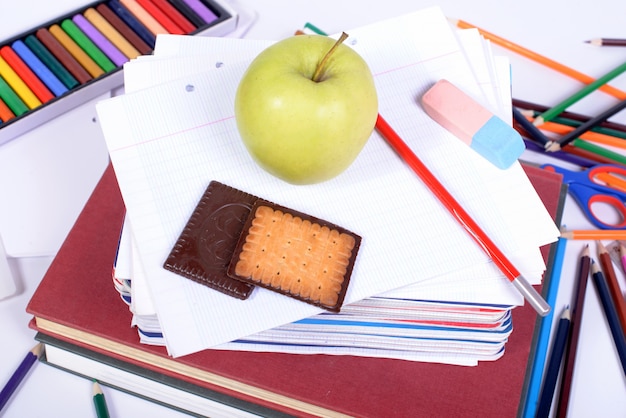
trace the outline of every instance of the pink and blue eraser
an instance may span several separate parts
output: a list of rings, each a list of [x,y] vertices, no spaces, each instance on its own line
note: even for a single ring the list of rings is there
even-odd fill
[[[511,166],[521,155],[525,148],[524,140],[515,129],[447,80],[441,79],[422,96],[422,105],[427,114],[434,120],[498,168],[505,169]]]

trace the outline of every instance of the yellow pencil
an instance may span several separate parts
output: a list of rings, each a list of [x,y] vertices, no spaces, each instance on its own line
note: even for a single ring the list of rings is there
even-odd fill
[[[40,106],[42,103],[16,72],[9,65],[0,55],[0,75],[6,82],[30,109]]]
[[[94,62],[80,46],[73,41],[70,37],[61,27],[54,23],[49,29],[49,31],[56,39],[85,69],[92,77],[96,78],[105,73],[104,70]]]
[[[129,59],[133,59],[140,55],[140,52],[127,41],[125,37],[120,34],[100,13],[93,8],[88,8],[83,14],[88,21],[95,27]]]
[[[561,229],[561,237],[566,239],[577,240],[626,240],[626,230],[567,230]]]

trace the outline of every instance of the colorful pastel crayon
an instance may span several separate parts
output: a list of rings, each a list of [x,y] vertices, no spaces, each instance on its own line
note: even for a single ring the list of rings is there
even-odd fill
[[[0,97],[9,108],[13,112],[15,116],[19,116],[29,111],[28,107],[12,89],[6,81],[0,75]]]
[[[121,32],[95,9],[93,8],[88,8],[83,14],[86,19],[117,47],[129,60],[135,58],[141,54],[139,50],[133,46],[126,36]],[[126,30],[130,31],[130,29],[126,25]],[[107,7],[103,3],[101,6]],[[120,23],[125,26],[120,20]]]
[[[94,61],[87,54],[59,25],[55,24],[50,26],[49,31],[54,37],[80,64],[94,79],[104,74],[104,70]]]
[[[211,23],[217,19],[217,15],[215,13],[199,0],[182,0],[193,10],[204,20],[205,24]]]
[[[167,34],[168,30],[161,25],[152,15],[135,0],[120,0],[121,5],[125,7],[134,16],[154,35],[163,34]]]
[[[4,122],[6,122],[14,118],[16,116],[13,112],[4,101],[0,99],[0,119]]]
[[[511,166],[521,155],[526,149],[522,138],[516,130],[447,80],[440,80],[423,95],[422,104],[427,114],[434,120],[498,168],[505,169]]]
[[[55,96],[59,96],[68,91],[68,88],[62,83],[60,79],[56,77],[48,67],[35,55],[32,50],[19,39],[12,44],[13,49],[28,66],[49,89]]]
[[[181,0],[167,0],[169,4],[170,4],[174,7],[190,21],[195,27],[200,27],[206,24],[205,20],[200,17],[185,1]]]
[[[62,64],[80,84],[84,84],[93,79],[93,78],[62,44],[52,35],[48,29],[44,28],[40,28],[36,33],[37,38]]]
[[[186,34],[193,32],[197,27],[191,22],[181,13],[166,0],[152,0],[155,6],[159,8],[163,13],[170,17],[171,20]]]
[[[77,14],[72,18],[72,22],[102,51],[115,66],[121,66],[129,60],[115,45],[96,28],[81,14]]]
[[[89,36],[85,33],[70,19],[66,19],[61,22],[61,27],[65,32],[104,72],[113,71],[116,67],[115,65],[95,43],[91,40]]]
[[[31,109],[35,108],[41,105],[42,103],[22,79],[9,65],[0,55],[0,75],[27,106]]]
[[[24,43],[33,53],[38,58],[39,58],[46,68],[55,75],[68,90],[80,85],[78,81],[44,45],[42,42],[33,35],[29,35],[24,39]]]
[[[134,0],[147,12],[170,33],[174,34],[182,35],[186,33],[168,16],[150,0]]]
[[[119,0],[109,0],[108,5],[111,10],[123,21],[146,43],[150,46],[150,50],[154,48],[156,41],[155,35],[138,20],[133,14],[120,4]]]
[[[9,65],[32,91],[42,103],[46,103],[55,97],[40,79],[31,69],[17,54],[11,47],[6,45],[0,48],[0,55]]]

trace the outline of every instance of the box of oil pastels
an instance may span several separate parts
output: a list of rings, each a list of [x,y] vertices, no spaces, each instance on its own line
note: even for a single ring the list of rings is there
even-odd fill
[[[124,63],[140,55],[150,54],[154,47],[157,34],[165,33],[187,35],[224,36],[236,30],[239,23],[239,11],[231,2],[224,0],[105,0],[91,3],[12,38],[0,42],[0,145],[80,105],[123,86],[122,70]]]

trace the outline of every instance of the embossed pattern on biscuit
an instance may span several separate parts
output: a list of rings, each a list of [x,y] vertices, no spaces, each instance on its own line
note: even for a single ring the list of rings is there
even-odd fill
[[[343,300],[357,245],[357,241],[353,235],[319,223],[270,206],[258,205],[252,216],[250,227],[242,232],[245,236],[237,261],[234,265],[234,274],[238,277],[246,278],[252,283],[264,286],[331,310],[336,310]]]

